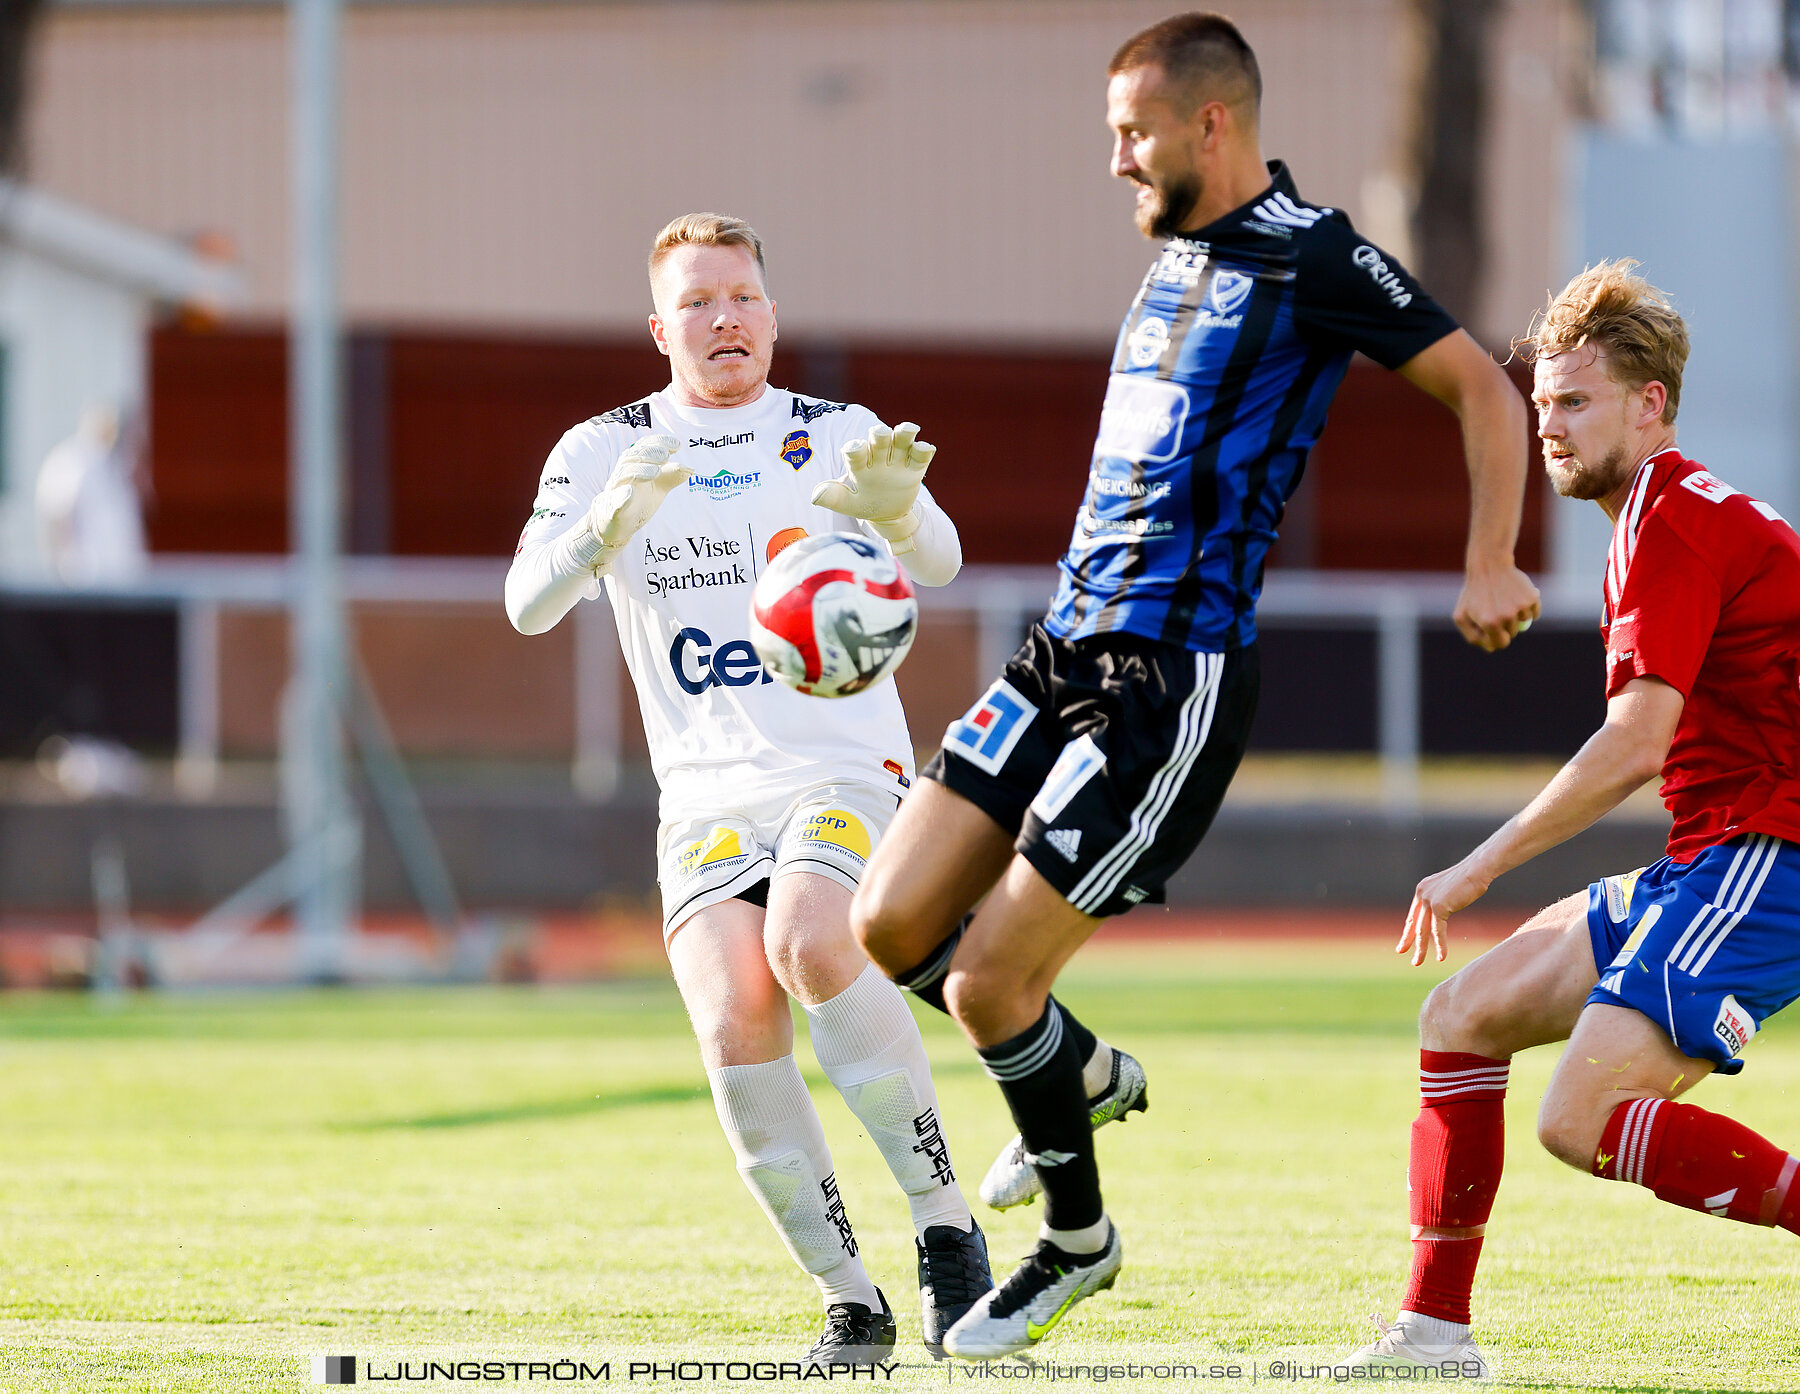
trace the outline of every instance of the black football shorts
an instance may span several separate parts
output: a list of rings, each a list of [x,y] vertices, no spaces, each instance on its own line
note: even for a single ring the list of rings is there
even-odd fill
[[[1140,902],[1162,902],[1166,880],[1192,853],[1208,830],[1244,752],[1257,700],[1259,672],[1255,648],[1206,654],[1120,632],[1068,641],[1050,635],[1040,621],[994,683],[964,717],[953,723],[923,774],[970,800],[1016,836],[1016,849],[1075,907],[1094,917],[1121,913]]]

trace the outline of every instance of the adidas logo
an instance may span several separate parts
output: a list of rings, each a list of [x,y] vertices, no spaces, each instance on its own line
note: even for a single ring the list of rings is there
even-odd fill
[[[1081,839],[1081,831],[1077,829],[1053,829],[1046,833],[1046,841],[1067,860],[1072,863],[1077,860],[1079,844]]]
[[[1254,216],[1276,225],[1300,228],[1308,228],[1333,210],[1326,208],[1309,208],[1300,206],[1285,194],[1278,191],[1253,209]]]

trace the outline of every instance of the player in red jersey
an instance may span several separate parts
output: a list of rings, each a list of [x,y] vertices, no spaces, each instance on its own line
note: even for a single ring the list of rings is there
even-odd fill
[[[1421,964],[1429,941],[1442,961],[1448,917],[1477,900],[1496,877],[1585,828],[1658,772],[1673,822],[1665,857],[1646,869],[1607,878],[1535,915],[1518,932],[1431,991],[1421,1014],[1421,1110],[1412,1130],[1409,1172],[1414,1266],[1397,1322],[1354,1358],[1375,1366],[1458,1366],[1457,1374],[1486,1374],[1485,1362],[1469,1338],[1469,1293],[1503,1162],[1502,1106],[1511,1055],[1531,1046],[1569,1039],[1540,1110],[1539,1139],[1556,1158],[1601,1177],[1634,1182],[1683,1207],[1800,1233],[1800,1160],[1733,1120],[1677,1100],[1709,1073],[1741,1070],[1740,1053],[1762,1022],[1800,995],[1800,573],[1800,538],[1778,514],[1680,455],[1673,429],[1688,346],[1687,328],[1666,297],[1620,261],[1588,269],[1549,302],[1526,345],[1536,360],[1534,396],[1546,467],[1560,495],[1597,501],[1615,525],[1605,582],[1606,722],[1529,805],[1455,866],[1423,880],[1415,892],[1398,948]]]

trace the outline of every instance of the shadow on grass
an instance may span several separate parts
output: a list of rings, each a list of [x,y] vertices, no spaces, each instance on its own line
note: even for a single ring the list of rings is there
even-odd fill
[[[353,1132],[447,1129],[575,1117],[608,1112],[622,1108],[710,1101],[709,1089],[697,1083],[656,1086],[637,1090],[578,1098],[532,1102],[404,1118],[378,1119],[332,1125],[334,1131]],[[940,1062],[933,1065],[934,1078],[977,1073],[978,1067],[973,1060],[965,1062]],[[830,1091],[830,1083],[808,1072],[805,1079],[811,1090]]]
[[[447,1129],[571,1117],[639,1106],[696,1102],[708,1098],[706,1089],[689,1083],[572,1099],[544,1101],[406,1118],[369,1120],[357,1123],[336,1125],[338,1131],[357,1132]]]

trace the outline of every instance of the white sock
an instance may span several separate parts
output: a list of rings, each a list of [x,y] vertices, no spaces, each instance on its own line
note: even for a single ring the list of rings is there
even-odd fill
[[[847,990],[821,1004],[805,1007],[812,1044],[821,1067],[869,1133],[908,1199],[915,1230],[922,1239],[927,1226],[949,1224],[966,1231],[973,1225],[972,1214],[956,1182],[938,1113],[937,1099],[919,1029],[898,987],[870,964]]]
[[[1113,1050],[1105,1041],[1097,1039],[1095,1049],[1083,1069],[1083,1087],[1090,1100],[1105,1091],[1110,1084],[1113,1060]]]
[[[1402,1309],[1395,1322],[1404,1329],[1409,1338],[1417,1344],[1433,1348],[1446,1348],[1468,1337],[1470,1333],[1470,1325],[1457,1323]]]
[[[812,1100],[792,1055],[767,1063],[726,1067],[708,1071],[717,1113],[737,1160],[740,1175],[777,1230],[796,1263],[817,1280],[826,1304],[855,1301],[879,1312],[881,1303],[859,1257],[857,1243],[837,1189],[831,1159]]]
[[[1104,1214],[1097,1222],[1087,1227],[1071,1230],[1053,1229],[1046,1225],[1040,1225],[1039,1237],[1070,1254],[1088,1254],[1097,1253],[1106,1248],[1111,1228],[1108,1218]]]

